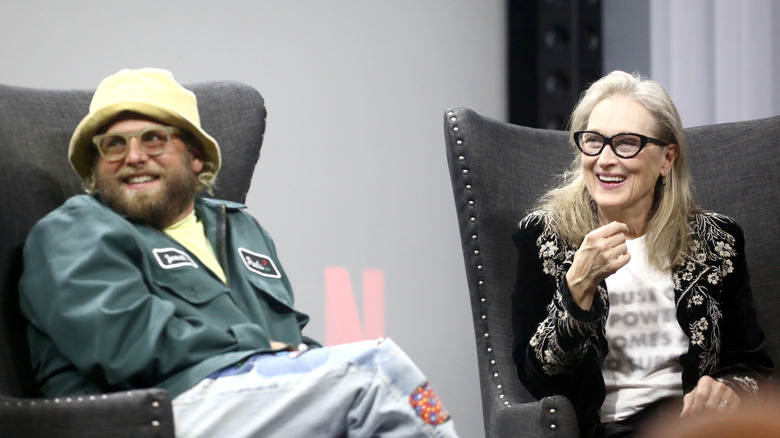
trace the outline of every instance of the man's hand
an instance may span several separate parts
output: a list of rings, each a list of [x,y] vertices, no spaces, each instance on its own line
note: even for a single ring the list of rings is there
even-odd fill
[[[577,305],[584,310],[590,310],[597,285],[620,268],[628,263],[630,256],[627,252],[626,237],[629,231],[628,225],[617,222],[612,222],[589,233],[584,239],[580,247],[575,254],[572,264],[566,275],[566,279],[573,298]]]
[[[276,341],[271,340],[270,342],[270,346],[272,350],[276,351],[280,351],[289,349],[289,345]]]
[[[683,418],[709,410],[725,410],[739,407],[741,401],[739,397],[730,387],[708,376],[702,376],[698,382],[697,386],[690,392],[684,396],[683,403],[683,408],[680,416]]]

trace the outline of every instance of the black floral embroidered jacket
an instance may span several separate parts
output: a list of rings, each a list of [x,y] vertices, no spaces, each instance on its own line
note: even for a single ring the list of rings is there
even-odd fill
[[[591,311],[583,311],[573,301],[564,278],[577,248],[564,242],[550,225],[550,216],[541,210],[530,214],[521,221],[513,236],[518,252],[517,284],[512,299],[514,341],[513,356],[521,382],[537,398],[552,395],[564,395],[572,401],[582,430],[589,430],[600,421],[598,412],[605,398],[605,388],[600,366],[608,351],[605,329],[609,306],[605,282],[599,284]],[[708,375],[729,385],[742,397],[755,397],[760,383],[771,373],[773,365],[766,351],[764,335],[757,323],[745,258],[742,229],[731,219],[715,213],[695,214],[690,221],[694,239],[684,262],[673,270],[677,321],[690,340],[688,351],[679,358],[683,368],[682,382],[684,393],[692,390],[701,376]]]

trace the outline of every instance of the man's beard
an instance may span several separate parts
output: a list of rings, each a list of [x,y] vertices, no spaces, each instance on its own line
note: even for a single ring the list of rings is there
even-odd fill
[[[158,181],[162,183],[159,191],[130,190],[125,187],[124,181],[125,177],[132,173],[136,173],[141,169],[130,169],[114,175],[103,175],[95,168],[95,186],[99,190],[102,201],[116,212],[147,224],[161,230],[173,224],[185,210],[191,205],[198,190],[198,181],[197,176],[188,165],[187,157],[185,155],[182,166],[173,166],[166,170],[158,166],[150,168],[147,164],[146,169],[151,174],[159,177]]]

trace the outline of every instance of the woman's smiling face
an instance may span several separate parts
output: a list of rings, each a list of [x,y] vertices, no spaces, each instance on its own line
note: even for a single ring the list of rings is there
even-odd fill
[[[598,156],[582,156],[583,172],[587,189],[597,205],[600,221],[606,223],[614,220],[626,223],[639,224],[643,230],[653,204],[655,184],[660,176],[666,176],[671,170],[678,147],[674,144],[663,146],[648,144],[635,157],[627,159],[616,156],[609,146],[605,147]],[[586,130],[598,132],[606,137],[621,133],[634,133],[657,138],[655,121],[651,112],[640,102],[630,97],[621,95],[605,98],[592,109]]]

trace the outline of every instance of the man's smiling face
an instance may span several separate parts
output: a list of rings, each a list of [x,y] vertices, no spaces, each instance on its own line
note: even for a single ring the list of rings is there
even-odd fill
[[[192,211],[197,190],[197,175],[203,168],[203,162],[197,151],[190,152],[182,139],[176,135],[172,135],[169,143],[162,154],[149,156],[140,148],[138,136],[130,138],[127,146],[129,150],[124,158],[117,161],[109,161],[100,155],[94,169],[96,187],[100,192],[101,199],[112,208],[121,214],[140,220],[160,229],[164,228],[184,218]],[[106,132],[127,134],[136,133],[148,128],[164,126],[153,120],[133,115],[117,119],[107,127]]]

